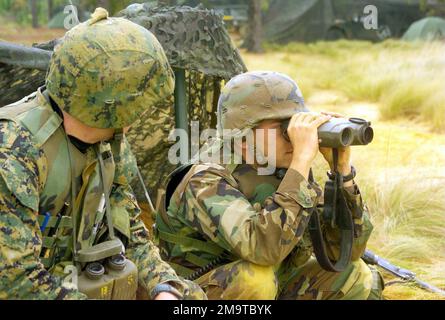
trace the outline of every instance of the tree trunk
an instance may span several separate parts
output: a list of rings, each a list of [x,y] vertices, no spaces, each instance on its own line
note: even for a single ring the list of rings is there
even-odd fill
[[[48,3],[48,22],[52,19],[53,13],[53,0],[48,0],[47,5]]]
[[[38,15],[37,0],[31,0],[31,6],[32,22],[32,26],[33,28],[37,28],[38,26]]]
[[[243,46],[250,52],[259,53],[263,52],[262,43],[262,27],[261,4],[261,0],[249,0],[249,12],[248,29],[246,38],[245,42]]]

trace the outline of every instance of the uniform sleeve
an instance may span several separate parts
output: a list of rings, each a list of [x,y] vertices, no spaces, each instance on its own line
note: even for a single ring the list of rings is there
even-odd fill
[[[373,229],[373,226],[370,220],[370,214],[368,209],[362,198],[360,191],[357,185],[354,182],[353,186],[347,187],[345,189],[345,196],[347,204],[353,215],[354,229],[354,236],[352,252],[352,260],[354,261],[360,259],[366,249],[366,245]],[[339,256],[340,240],[339,229],[333,229],[326,225],[325,233],[327,238],[328,248],[328,253],[331,258],[336,258]]]
[[[146,293],[150,296],[152,291],[157,284],[168,283],[176,288],[183,295],[187,295],[187,285],[176,274],[169,264],[163,261],[160,256],[158,249],[149,238],[149,233],[143,222],[140,218],[141,211],[137,203],[130,186],[119,185],[115,188],[111,200],[111,206],[117,206],[124,207],[129,216],[130,230],[130,235],[126,249],[126,256],[137,265],[139,276],[139,284],[146,289]]]
[[[128,240],[126,248],[126,256],[137,265],[139,281],[139,285],[143,287],[150,298],[152,291],[157,284],[168,283],[173,286],[183,295],[187,295],[188,289],[186,283],[179,278],[169,264],[163,261],[160,256],[158,249],[149,238],[149,233],[140,217],[141,211],[133,192],[130,183],[136,176],[136,161],[125,138],[119,148],[115,145],[112,146],[115,153],[119,150],[119,154],[115,157],[116,165],[115,182],[110,197],[110,201],[113,211],[118,213],[113,216],[113,221],[123,217],[127,217],[128,223],[128,232],[124,232]]]
[[[273,195],[267,198],[263,208],[254,208],[246,198],[236,187],[221,176],[214,172],[204,171],[195,174],[190,180],[184,192],[186,219],[189,225],[223,247],[232,252],[242,259],[261,265],[274,265],[283,261],[301,238],[307,226],[309,219],[308,209],[313,206],[318,194],[308,183],[301,174],[294,170],[289,169],[277,190]]]
[[[41,151],[32,144],[29,138],[29,132],[11,122],[0,122],[0,299],[82,299],[87,298],[78,291],[63,284],[61,279],[52,275],[45,270],[39,258],[42,245],[42,237],[37,218],[38,214],[39,190],[41,183],[42,172],[44,168],[40,165],[42,156]]]

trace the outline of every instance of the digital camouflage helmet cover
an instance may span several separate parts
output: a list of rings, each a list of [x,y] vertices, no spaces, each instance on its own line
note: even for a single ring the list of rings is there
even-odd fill
[[[286,75],[281,73],[269,71],[254,71],[241,74],[231,79],[225,86],[222,91],[218,104],[219,129],[239,129],[239,135],[243,135],[245,130],[255,128],[261,121],[273,119],[282,120],[287,119],[298,112],[309,111],[305,106],[303,96],[296,82]]]
[[[132,124],[150,107],[167,98],[174,92],[174,76],[161,45],[151,32],[144,28],[123,18],[110,18],[107,11],[102,8],[98,8],[89,20],[68,31],[60,43],[56,46],[50,63],[46,84],[49,94],[59,107],[86,125],[97,128],[122,128]]]

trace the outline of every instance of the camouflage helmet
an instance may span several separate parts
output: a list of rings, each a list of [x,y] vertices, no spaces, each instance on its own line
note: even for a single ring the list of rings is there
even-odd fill
[[[302,94],[297,84],[288,76],[277,72],[267,71],[255,71],[241,74],[236,76],[229,81],[222,90],[218,103],[218,112],[219,130],[224,129],[239,129],[241,135],[247,129],[255,128],[261,121],[273,119],[281,120],[288,119],[297,112],[309,111],[305,107]]]
[[[106,10],[102,8],[97,8],[90,20],[78,25],[66,33],[60,44],[55,47],[51,60],[46,81],[47,92],[60,108],[86,125],[97,128],[123,128],[135,122],[147,109],[170,96],[174,89],[174,76],[162,47],[153,34],[144,28],[123,18],[109,18]]]

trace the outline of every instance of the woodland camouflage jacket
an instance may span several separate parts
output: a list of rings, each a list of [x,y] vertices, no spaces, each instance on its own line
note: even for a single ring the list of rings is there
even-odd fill
[[[286,258],[286,266],[289,262],[296,267],[303,265],[310,257],[313,250],[307,226],[310,218],[309,211],[315,204],[320,211],[323,207],[323,196],[321,188],[315,183],[308,183],[301,174],[290,168],[282,180],[273,175],[258,175],[254,168],[246,164],[238,165],[234,170],[215,164],[206,163],[193,166],[172,195],[167,212],[167,224],[158,223],[158,228],[165,232],[216,244],[237,259],[243,259],[256,264],[279,267]],[[355,237],[353,245],[352,260],[358,260],[364,251],[373,227],[369,219],[369,212],[362,199],[358,186],[354,185],[345,189],[348,206],[352,209],[355,227]],[[186,245],[161,241],[161,250],[169,261],[196,270],[196,264],[190,263],[188,256],[192,254],[207,261],[213,261],[216,257],[208,253]],[[323,231],[327,240],[328,254],[331,258],[338,257],[340,239],[338,230],[324,224]]]

